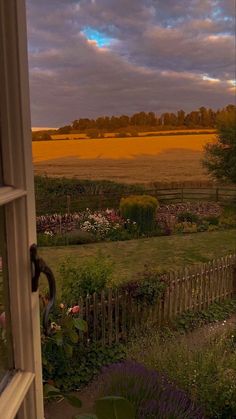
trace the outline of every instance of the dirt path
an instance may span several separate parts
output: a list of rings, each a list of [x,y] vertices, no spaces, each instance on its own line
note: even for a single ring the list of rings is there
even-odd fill
[[[45,419],[72,419],[76,414],[89,413],[93,412],[93,405],[94,401],[98,395],[99,391],[99,378],[96,380],[87,387],[80,392],[76,393],[82,401],[82,408],[78,409],[74,408],[65,401],[57,403],[52,403],[46,407]],[[203,346],[210,339],[221,333],[223,334],[235,330],[236,326],[236,314],[228,319],[215,323],[209,324],[197,329],[190,333],[180,337],[179,339],[186,342],[190,349],[194,349],[195,345],[199,347],[199,342]]]
[[[199,346],[200,343],[202,347],[203,346],[212,338],[213,338],[219,334],[229,333],[232,329],[232,332],[236,327],[236,314],[225,320],[214,323],[208,324],[200,328],[198,328],[180,338],[182,340],[186,342],[190,349],[194,349],[195,346]]]

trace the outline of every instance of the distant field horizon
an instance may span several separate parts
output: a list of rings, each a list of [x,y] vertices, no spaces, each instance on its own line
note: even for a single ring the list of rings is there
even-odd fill
[[[55,127],[32,127],[31,129],[33,132],[38,131],[52,130],[56,130],[59,128]]]
[[[203,154],[203,148],[206,143],[213,141],[217,137],[213,134],[179,135],[170,135],[162,137],[145,137],[102,139],[86,139],[82,141],[74,140],[57,140],[33,142],[33,158],[36,174],[46,174],[52,176],[57,176],[74,177],[82,179],[107,179],[130,183],[160,181],[187,180],[208,180],[209,178],[202,168],[201,161]]]

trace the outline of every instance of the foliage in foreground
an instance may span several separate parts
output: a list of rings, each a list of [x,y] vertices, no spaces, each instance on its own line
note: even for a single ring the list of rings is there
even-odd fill
[[[184,391],[180,390],[177,386],[170,382],[166,376],[154,370],[151,370],[136,362],[130,361],[125,362],[109,366],[104,371],[102,375],[103,384],[102,385],[102,394],[114,395],[124,397],[128,400],[135,406],[137,419],[162,419],[164,418],[169,419],[174,417],[176,419],[198,419],[203,418],[203,414],[200,408],[196,407]]]
[[[135,419],[135,411],[133,405],[129,401],[122,397],[109,396],[100,398],[95,401],[95,410],[96,414],[90,414],[76,415],[73,419],[125,419],[123,418]],[[77,408],[81,408],[82,406],[81,400],[75,395],[72,393],[63,392],[56,387],[49,384],[44,384],[44,399],[50,401],[57,400],[66,399],[69,404]]]
[[[185,331],[183,332],[191,331],[197,328],[197,327],[201,327],[207,324],[214,323],[221,321],[223,321],[232,315],[236,312],[236,298],[231,300],[227,300],[223,302],[215,302],[210,305],[207,309],[196,312],[190,311],[192,310],[187,311],[178,317],[174,320],[172,325],[173,329],[180,331]]]
[[[79,302],[79,298],[95,292],[100,292],[106,288],[112,273],[112,265],[108,258],[107,258],[99,254],[97,256],[88,258],[85,260],[79,263],[75,260],[71,258],[64,260],[60,265],[60,274],[62,281],[62,298],[65,303],[70,304],[76,304]]]
[[[152,330],[152,334],[148,333],[144,336],[139,338],[131,343],[127,351],[127,355],[136,361],[141,362],[148,367],[164,373],[180,387],[185,390],[196,403],[202,406],[207,417],[212,418],[219,418],[230,419],[236,416],[236,348],[235,333],[222,332],[202,341],[200,333],[196,339],[191,341],[191,336],[184,338],[175,334],[169,333],[169,338],[161,337],[159,333]],[[217,318],[222,320],[224,310],[220,311],[220,306],[215,306],[210,308],[204,319],[208,317],[215,322]],[[234,307],[227,304],[226,309],[226,313],[235,309],[236,304],[234,301]],[[199,314],[196,314],[196,319],[199,319]],[[201,322],[196,321],[196,324],[201,325]],[[191,323],[191,328],[194,315],[193,313]],[[190,320],[185,318],[186,324]],[[225,320],[221,323],[225,326]],[[179,325],[183,327],[182,321]]]
[[[133,405],[129,401],[122,397],[107,396],[109,397],[104,397],[99,399],[95,401],[95,409],[96,415],[89,414],[81,415],[76,416],[75,419],[125,419],[123,418],[135,419],[135,411]]]
[[[43,377],[46,382],[52,383],[61,390],[66,392],[76,390],[91,382],[94,377],[100,372],[102,367],[119,361],[124,358],[124,349],[122,345],[114,345],[111,347],[102,347],[102,345],[98,343],[92,343],[88,346],[81,343],[77,343],[69,342],[73,350],[65,355],[64,346],[64,342],[60,343],[53,339],[50,342],[50,338],[42,343],[43,365]]]

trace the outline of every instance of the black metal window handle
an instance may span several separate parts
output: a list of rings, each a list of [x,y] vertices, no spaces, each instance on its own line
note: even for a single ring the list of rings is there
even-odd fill
[[[30,257],[32,269],[32,292],[36,292],[38,290],[40,274],[43,273],[46,277],[48,281],[49,287],[49,298],[48,303],[45,308],[43,314],[43,327],[45,335],[50,335],[51,325],[49,321],[49,315],[52,308],[55,302],[56,296],[56,284],[54,275],[51,269],[47,265],[44,260],[37,255],[37,248],[36,244],[32,244],[30,248]]]

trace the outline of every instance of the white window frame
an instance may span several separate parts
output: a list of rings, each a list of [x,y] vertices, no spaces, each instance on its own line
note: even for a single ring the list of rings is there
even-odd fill
[[[0,187],[0,205],[5,205],[9,281],[10,295],[10,306],[12,326],[14,361],[16,373],[3,392],[0,397],[0,416],[5,419],[14,419],[17,413],[17,419],[44,419],[42,380],[39,305],[38,293],[31,293],[31,270],[29,256],[29,248],[31,244],[36,242],[35,211],[31,134],[28,76],[27,43],[25,0],[0,0],[0,83],[1,93],[0,98],[1,134],[4,187]]]

